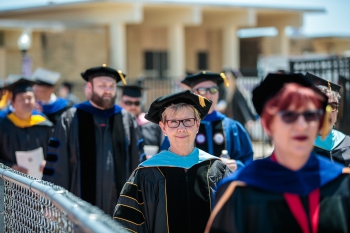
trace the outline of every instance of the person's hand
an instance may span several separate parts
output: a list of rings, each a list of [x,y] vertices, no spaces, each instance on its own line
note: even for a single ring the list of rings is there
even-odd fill
[[[232,171],[236,171],[237,169],[237,165],[235,160],[231,159],[224,158],[220,158],[223,163],[229,167]]]
[[[47,160],[43,160],[40,166],[39,170],[42,174],[44,169],[45,168],[46,162],[46,161]]]
[[[28,170],[26,168],[18,166],[19,165],[14,164],[14,166],[13,164],[11,168],[20,172],[25,173],[23,174],[28,174]]]

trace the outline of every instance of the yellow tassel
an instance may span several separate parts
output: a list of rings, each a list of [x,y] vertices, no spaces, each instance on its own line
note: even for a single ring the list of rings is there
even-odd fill
[[[226,73],[220,73],[221,78],[222,77],[225,87],[229,87],[229,83],[225,74]]]
[[[106,67],[106,64],[102,64],[102,67]]]
[[[11,97],[11,93],[9,91],[5,90],[4,94],[1,96],[0,105],[0,109],[2,109],[7,106],[8,102],[8,101]]]
[[[199,95],[198,96],[199,100],[199,104],[202,105],[200,106],[204,108],[206,106],[205,102],[205,98],[203,96]]]
[[[125,87],[127,84],[123,74],[121,70],[118,70],[118,72],[122,81]]]
[[[324,115],[323,124],[321,131],[321,136],[323,140],[328,134],[329,132],[329,121],[330,115],[332,111],[332,109],[330,105],[327,105],[326,110]]]

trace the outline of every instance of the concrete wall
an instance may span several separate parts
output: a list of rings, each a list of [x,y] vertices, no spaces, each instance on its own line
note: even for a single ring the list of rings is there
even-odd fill
[[[144,53],[146,50],[161,51],[168,51],[168,33],[166,27],[153,27],[138,25],[127,25],[127,31],[126,29],[127,39],[127,73],[129,80],[135,80],[135,78],[142,77],[144,74]]]

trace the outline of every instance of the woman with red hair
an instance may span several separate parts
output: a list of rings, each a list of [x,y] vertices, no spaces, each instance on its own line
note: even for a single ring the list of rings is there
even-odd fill
[[[272,138],[275,148],[271,156],[264,159],[255,161],[222,182],[218,189],[216,197],[216,205],[208,222],[206,232],[301,232],[305,233],[328,232],[349,232],[350,228],[349,216],[350,212],[350,178],[343,166],[318,155],[313,152],[313,144],[319,131],[329,127],[323,124],[324,115],[331,111],[327,105],[328,98],[319,90],[303,74],[269,74],[253,92],[253,104],[261,119],[265,132]]]

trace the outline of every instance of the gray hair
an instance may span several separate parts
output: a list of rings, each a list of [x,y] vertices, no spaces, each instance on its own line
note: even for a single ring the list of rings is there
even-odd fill
[[[333,99],[334,99],[338,104],[341,97],[339,93],[328,88],[328,87],[321,85],[316,86],[325,94],[328,96],[329,96]]]
[[[179,103],[177,104],[173,104],[167,107],[166,107],[161,116],[161,121],[164,122],[165,122],[167,113],[169,113],[169,111],[171,111],[175,114],[174,115],[178,114],[178,112],[184,109],[188,109],[186,108],[192,109],[194,113],[194,117],[199,121],[201,120],[200,115],[198,111],[193,105],[185,103]]]

